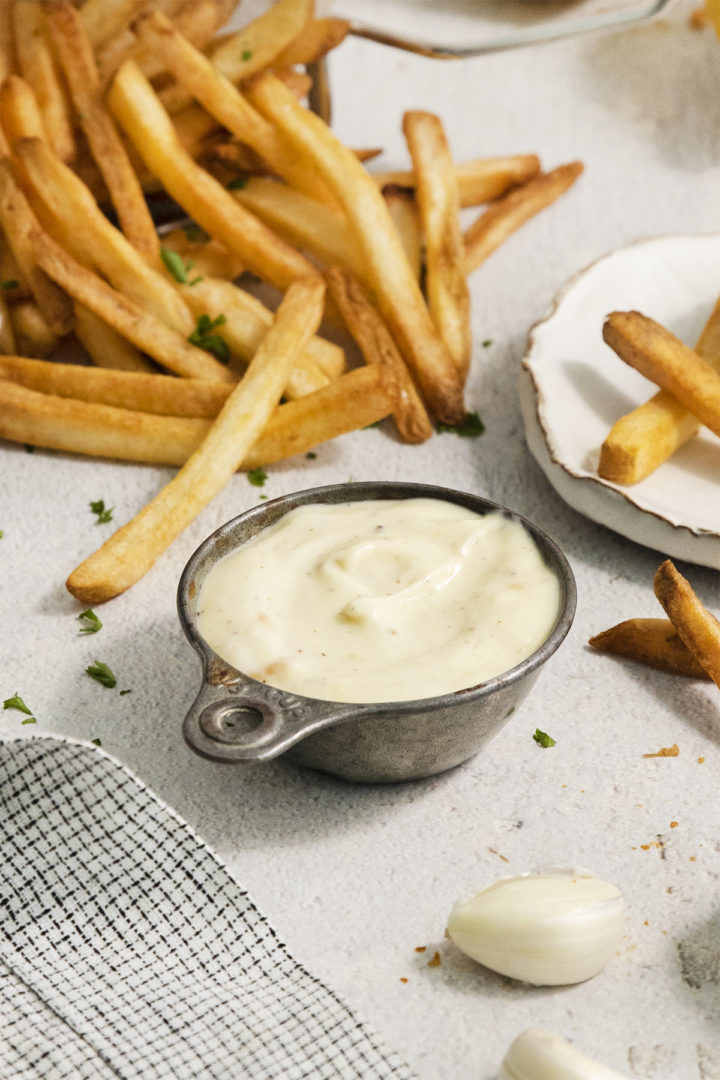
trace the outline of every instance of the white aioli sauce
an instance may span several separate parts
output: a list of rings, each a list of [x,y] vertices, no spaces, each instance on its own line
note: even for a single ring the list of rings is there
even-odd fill
[[[558,577],[546,566],[532,538],[521,525],[496,512],[481,516],[455,504],[433,498],[308,505],[296,508],[222,560],[210,571],[200,593],[197,622],[202,636],[221,657],[239,669],[268,684],[311,697],[344,702],[373,702],[417,699],[471,687],[509,669],[531,654],[550,634],[561,603]]]

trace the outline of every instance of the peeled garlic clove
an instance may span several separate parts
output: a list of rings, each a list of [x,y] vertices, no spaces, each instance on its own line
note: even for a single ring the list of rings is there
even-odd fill
[[[539,1028],[531,1028],[521,1033],[511,1044],[503,1061],[497,1080],[627,1080],[621,1074],[592,1060],[556,1034]]]
[[[565,985],[585,981],[603,969],[615,953],[623,932],[623,903],[621,894],[615,886],[582,872],[563,871],[558,873],[539,873],[501,879],[476,895],[460,899],[452,909],[447,928],[448,936],[462,951],[490,969],[510,977],[536,985]]]

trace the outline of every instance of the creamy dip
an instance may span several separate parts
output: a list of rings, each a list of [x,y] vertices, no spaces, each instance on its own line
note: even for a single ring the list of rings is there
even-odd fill
[[[461,506],[436,499],[417,498],[306,505],[294,509],[222,560],[209,572],[198,599],[198,624],[201,635],[223,659],[262,682],[311,697],[344,702],[371,702],[418,699],[471,687],[511,668],[528,656],[550,635],[560,606],[560,584],[523,526],[499,513],[479,515]]]

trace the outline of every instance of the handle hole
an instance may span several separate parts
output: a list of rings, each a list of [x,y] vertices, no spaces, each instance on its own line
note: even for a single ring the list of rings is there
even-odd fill
[[[215,707],[210,707],[201,714],[199,721],[202,731],[210,738],[216,741],[226,743],[241,743],[260,729],[266,721],[262,711],[254,706],[231,703]]]
[[[250,707],[244,707],[233,709],[223,716],[221,720],[221,727],[229,733],[234,735],[245,734],[256,729],[263,721],[263,716],[258,710]]]

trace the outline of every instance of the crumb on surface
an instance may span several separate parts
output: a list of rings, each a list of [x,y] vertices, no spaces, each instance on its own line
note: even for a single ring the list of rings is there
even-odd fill
[[[422,953],[426,952],[427,946],[417,946],[414,951],[417,953]]]
[[[437,967],[441,965],[441,958],[439,953],[440,952],[436,950],[432,958],[428,961],[427,966],[430,967]]]
[[[408,979],[407,977],[400,977],[399,981],[404,984],[407,984],[409,980]]]
[[[643,758],[675,757],[679,756],[679,748],[677,742],[668,747],[661,747],[656,753],[647,753],[643,754]]]

